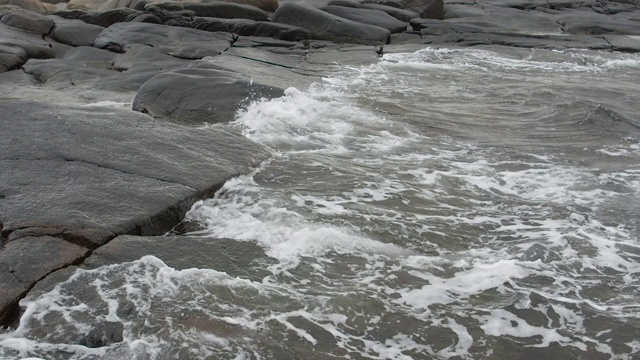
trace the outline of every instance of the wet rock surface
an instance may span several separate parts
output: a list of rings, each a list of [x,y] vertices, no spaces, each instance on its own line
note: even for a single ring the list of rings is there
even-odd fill
[[[211,196],[228,178],[246,173],[270,156],[268,151],[221,125],[202,127],[203,123],[230,122],[239,106],[252,98],[281,96],[287,87],[305,88],[341,65],[370,65],[387,52],[414,51],[427,46],[508,46],[520,48],[577,49],[640,52],[640,4],[636,1],[485,0],[478,1],[404,0],[318,1],[302,4],[292,1],[254,0],[227,2],[192,1],[184,2],[133,0],[73,0],[47,12],[57,0],[0,0],[0,211],[0,326],[16,321],[19,300],[33,287],[62,281],[75,265],[86,268],[139,259],[142,255],[155,255],[172,267],[207,267],[232,272],[237,262],[248,268],[250,261],[269,261],[257,246],[233,241],[174,236],[158,237],[176,225],[195,201]],[[117,323],[98,324],[80,343],[94,348],[118,341],[122,331]]]

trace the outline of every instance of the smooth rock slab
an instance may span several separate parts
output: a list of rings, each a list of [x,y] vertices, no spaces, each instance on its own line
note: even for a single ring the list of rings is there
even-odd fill
[[[178,123],[195,125],[205,123],[215,123],[232,121],[237,111],[251,100],[263,97],[272,98],[282,96],[285,90],[265,85],[241,77],[234,73],[223,71],[190,68],[177,70],[172,72],[161,74],[151,79],[142,86],[133,101],[133,110],[148,113],[156,117],[164,118]]]
[[[7,11],[2,15],[0,20],[3,24],[42,35],[48,34],[54,25],[52,20],[45,16],[34,12],[21,9],[14,9],[16,10]]]
[[[373,25],[363,24],[336,16],[312,7],[300,5],[292,3],[285,3],[275,12],[272,19],[274,22],[283,23],[303,28],[309,30],[313,39],[327,40],[339,42],[375,45],[385,44],[389,43],[390,37],[390,32],[386,29]]]
[[[444,4],[443,0],[364,0],[363,3],[371,3],[411,10],[417,12],[421,18],[425,18],[442,19],[444,15]]]
[[[35,283],[48,274],[54,271],[70,265],[84,258],[88,252],[87,249],[58,238],[46,237],[26,237],[16,241],[9,242],[0,252],[0,324],[4,324],[16,317],[18,310],[18,302]]]
[[[116,23],[105,29],[95,40],[94,46],[102,49],[113,48],[125,49],[128,45],[137,44],[150,45],[167,54],[184,59],[198,59],[208,56],[216,56],[229,48],[234,39],[233,35],[228,33],[213,33],[194,29],[166,26],[158,24],[130,22],[126,23]]]
[[[4,134],[0,147],[1,171],[0,176],[0,221],[3,225],[2,236],[6,238],[14,231],[33,227],[58,229],[97,229],[119,234],[155,235],[164,233],[181,220],[187,210],[198,199],[211,196],[228,178],[248,172],[270,155],[264,148],[239,135],[217,128],[195,129],[157,121],[147,116],[124,109],[89,107],[55,106],[33,102],[2,100],[0,104],[0,133]],[[100,241],[89,237],[88,242]]]
[[[57,41],[72,46],[91,46],[97,37],[104,29],[104,27],[86,23],[80,20],[70,20],[55,16],[52,16],[55,25],[51,33],[52,38]]]
[[[206,17],[195,17],[188,19],[172,20],[166,23],[168,25],[186,27],[213,32],[228,32],[244,36],[270,37],[282,40],[291,41],[300,41],[308,39],[312,36],[309,31],[302,28],[289,25],[263,21],[255,21],[244,19],[225,19]]]
[[[383,11],[371,9],[356,8],[332,5],[331,5],[320,8],[322,10],[337,16],[357,22],[381,27],[386,29],[393,33],[404,32],[407,28],[407,23],[399,20]]]
[[[27,58],[38,58],[43,59],[55,57],[55,54],[51,47],[49,42],[42,39],[42,36],[37,34],[2,24],[0,24],[0,45],[22,48],[25,51]]]

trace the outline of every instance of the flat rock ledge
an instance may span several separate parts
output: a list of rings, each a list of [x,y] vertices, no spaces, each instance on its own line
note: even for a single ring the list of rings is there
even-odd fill
[[[384,53],[442,47],[506,46],[524,49],[571,49],[640,52],[640,0],[480,0],[314,0],[306,2],[291,0],[181,1],[147,0],[0,0],[0,326],[14,325],[20,315],[19,300],[64,280],[78,267],[86,269],[135,260],[151,254],[173,267],[206,267],[258,280],[265,274],[233,272],[252,267],[250,261],[270,261],[256,245],[225,239],[209,239],[162,235],[173,228],[196,201],[212,196],[229,178],[248,173],[271,155],[269,151],[226,127],[241,106],[256,98],[281,96],[289,86],[304,89],[341,65],[359,66],[375,63]],[[105,334],[117,342],[118,324],[106,324],[83,343],[96,345]],[[197,256],[200,251],[212,255],[205,258]]]

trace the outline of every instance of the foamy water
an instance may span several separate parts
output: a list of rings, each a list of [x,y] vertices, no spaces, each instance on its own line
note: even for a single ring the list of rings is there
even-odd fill
[[[332,358],[403,359],[495,359],[544,358],[633,359],[640,356],[640,242],[640,124],[637,85],[640,75],[640,58],[634,54],[487,49],[425,49],[412,54],[390,54],[370,67],[347,68],[309,89],[288,89],[283,98],[255,102],[239,113],[233,127],[273,150],[275,157],[252,174],[229,181],[212,199],[197,203],[186,217],[204,225],[206,235],[259,244],[273,260],[245,269],[249,277],[232,277],[223,269],[172,270],[162,260],[149,256],[133,262],[79,272],[47,294],[21,301],[26,310],[18,328],[0,333],[0,357],[103,358],[327,359]],[[103,327],[121,330],[121,340],[95,349],[86,346],[86,335]],[[265,269],[269,275],[256,282],[254,276]]]

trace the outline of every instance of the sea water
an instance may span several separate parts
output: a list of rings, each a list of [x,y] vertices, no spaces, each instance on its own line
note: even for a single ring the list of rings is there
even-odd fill
[[[79,271],[46,294],[20,302],[26,310],[18,327],[0,333],[0,358],[36,357],[66,359],[530,359],[640,359],[640,55],[586,51],[560,51],[480,47],[467,49],[425,49],[412,53],[387,54],[370,67],[345,67],[307,89],[290,88],[282,98],[254,102],[240,112],[231,127],[271,149],[273,157],[252,174],[231,180],[211,199],[195,204],[186,217],[207,229],[194,235],[257,243],[271,261],[258,261],[232,276],[224,268],[175,270],[151,255],[132,262]],[[93,349],[80,341],[100,323],[120,324],[123,340]]]

